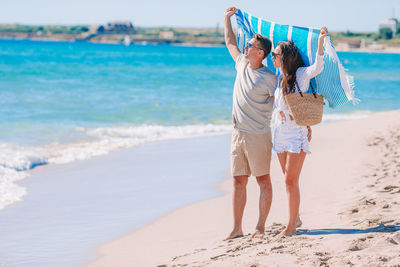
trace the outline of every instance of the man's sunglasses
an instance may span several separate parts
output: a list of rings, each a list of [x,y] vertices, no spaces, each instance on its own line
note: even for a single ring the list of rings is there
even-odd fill
[[[249,48],[253,47],[264,51],[266,50],[262,48],[256,46],[251,43],[249,43],[247,44],[248,48]]]

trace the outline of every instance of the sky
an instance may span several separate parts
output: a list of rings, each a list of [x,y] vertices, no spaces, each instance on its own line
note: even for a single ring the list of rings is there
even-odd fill
[[[226,7],[235,6],[252,15],[276,22],[276,23],[320,28],[325,25],[331,31],[373,32],[378,30],[378,23],[393,16],[400,19],[400,0],[277,0],[273,1],[267,0],[240,0],[236,1],[220,0],[167,0],[67,0],[0,0],[0,24],[6,24],[53,25],[103,24],[113,21],[130,20],[135,26],[154,27],[162,26],[181,27],[223,27],[223,15]]]

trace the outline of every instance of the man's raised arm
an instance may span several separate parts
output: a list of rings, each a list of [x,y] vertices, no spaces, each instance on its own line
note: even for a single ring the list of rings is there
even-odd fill
[[[232,28],[231,22],[231,18],[235,13],[238,9],[235,7],[230,7],[225,11],[224,16],[224,26],[225,38],[225,42],[230,54],[235,62],[237,58],[240,54],[241,53],[237,45],[237,43],[235,35]]]

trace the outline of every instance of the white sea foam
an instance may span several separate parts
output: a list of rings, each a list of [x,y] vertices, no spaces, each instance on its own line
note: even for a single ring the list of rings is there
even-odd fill
[[[35,166],[47,164],[62,164],[106,154],[113,150],[130,147],[141,144],[160,141],[223,134],[232,131],[232,125],[216,125],[208,124],[206,125],[170,126],[142,125],[138,126],[103,127],[94,129],[76,128],[75,131],[84,132],[88,137],[85,141],[79,140],[73,143],[66,144],[54,143],[48,144],[42,147],[26,147],[9,144],[0,144],[0,209],[16,201],[20,201],[26,193],[26,189],[18,185],[15,182],[28,176],[27,170],[34,168]]]
[[[29,147],[24,147],[12,144],[0,143],[0,166],[5,167],[3,168],[13,169],[17,171],[22,171],[30,169],[38,165],[46,164],[44,157],[46,152],[43,148]]]
[[[327,123],[331,122],[338,121],[348,120],[365,118],[374,114],[376,114],[376,112],[368,111],[356,111],[358,112],[348,113],[338,113],[324,114],[323,117],[323,123]]]
[[[48,162],[51,163],[64,163],[91,158],[94,156],[106,154],[113,150],[130,147],[141,144],[159,141],[188,138],[227,133],[231,131],[232,126],[228,125],[216,125],[208,124],[205,125],[171,126],[158,126],[146,125],[136,126],[114,127],[107,127],[92,129],[76,129],[85,132],[88,137],[90,137],[90,141],[81,142],[77,142],[73,144],[51,144],[45,147],[50,152]]]
[[[28,176],[26,171],[38,165],[46,164],[46,153],[42,148],[27,147],[23,147],[11,144],[1,143],[0,148],[0,209],[11,203],[21,200],[26,193],[26,189],[18,185],[15,182]]]
[[[218,125],[209,124],[205,125],[169,126],[146,125],[132,126],[104,127],[92,129],[81,128],[76,128],[75,131],[83,133],[88,137],[84,140],[78,140],[73,143],[64,144],[56,143],[51,143],[41,147],[26,147],[9,144],[0,144],[0,209],[14,202],[22,200],[22,198],[26,193],[26,189],[18,185],[15,182],[28,176],[27,171],[38,165],[51,164],[61,164],[81,160],[88,159],[95,156],[104,155],[114,150],[152,142],[169,140],[222,134],[231,132],[233,126],[229,125]],[[360,112],[349,114],[324,114],[323,122],[329,122],[350,119],[357,119],[366,117],[375,113],[371,112]]]
[[[14,183],[19,180],[24,178],[29,175],[25,172],[17,171],[13,169],[7,168],[0,166],[0,209],[1,209],[10,204],[22,200],[22,198],[26,193],[26,189]]]

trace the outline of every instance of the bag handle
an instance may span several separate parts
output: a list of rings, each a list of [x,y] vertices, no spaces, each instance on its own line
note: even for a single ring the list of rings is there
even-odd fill
[[[312,92],[314,96],[314,98],[317,98],[316,93],[313,87],[311,80],[310,79],[310,83],[312,90]],[[299,85],[298,84],[296,79],[295,82],[299,90],[299,92],[301,96],[302,98],[303,96],[303,94],[300,89]],[[294,94],[295,90],[293,87],[293,92]]]

